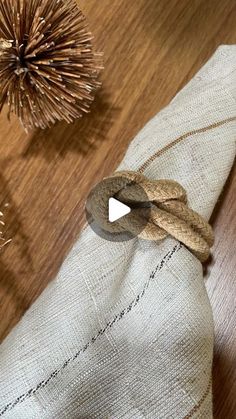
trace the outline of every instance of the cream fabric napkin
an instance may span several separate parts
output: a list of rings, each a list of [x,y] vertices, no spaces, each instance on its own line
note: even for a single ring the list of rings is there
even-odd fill
[[[148,242],[135,239],[126,243],[108,242],[98,237],[88,226],[82,234],[64,263],[56,279],[48,287],[0,347],[0,416],[5,419],[100,418],[159,418],[212,418],[211,376],[213,343],[213,325],[212,314],[204,283],[201,264],[185,247],[171,238],[159,243]],[[152,179],[169,178],[180,182],[188,192],[190,206],[204,216],[209,218],[234,161],[236,136],[236,46],[224,46],[219,48],[213,57],[169,105],[148,123],[131,144],[119,169],[134,170],[145,164],[144,174]]]

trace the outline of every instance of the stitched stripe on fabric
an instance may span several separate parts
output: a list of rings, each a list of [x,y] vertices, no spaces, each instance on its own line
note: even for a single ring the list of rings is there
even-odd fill
[[[161,261],[151,273],[142,290],[131,303],[118,314],[109,322],[107,323],[105,327],[99,330],[97,334],[92,337],[89,341],[72,356],[66,360],[60,367],[56,369],[45,379],[40,382],[34,387],[30,389],[25,393],[16,398],[14,401],[9,403],[0,410],[0,416],[3,416],[7,411],[11,410],[20,403],[24,402],[27,399],[36,394],[39,390],[43,388],[56,377],[70,364],[78,358],[80,354],[85,352],[90,346],[96,342],[98,338],[104,334],[107,330],[112,328],[115,323],[116,323],[126,316],[139,302],[143,297],[148,287],[149,287],[150,281],[154,279],[157,273],[162,270],[165,265],[173,256],[173,255],[183,247],[179,242],[174,248],[165,255]]]
[[[197,413],[200,408],[206,399],[211,389],[212,383],[212,379],[210,379],[209,383],[202,397],[199,401],[191,410],[184,418],[184,419],[188,419],[192,418],[195,413]]]
[[[192,136],[209,131],[210,130],[217,128],[230,122],[236,121],[236,116],[230,118],[220,121],[219,121],[208,126],[193,130],[187,133],[186,133],[179,137],[174,140],[148,158],[138,170],[139,173],[143,173],[155,159],[159,157],[170,149],[184,140]]]

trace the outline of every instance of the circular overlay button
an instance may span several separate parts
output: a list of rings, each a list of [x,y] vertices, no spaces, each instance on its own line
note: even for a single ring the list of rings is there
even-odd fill
[[[135,180],[135,176],[131,174],[129,176],[121,174],[123,172],[117,172],[112,176],[103,180],[94,187],[89,194],[86,204],[86,215],[88,223],[95,233],[104,239],[111,241],[126,241],[132,239],[140,234],[147,224],[150,217],[151,205],[146,194],[141,186]]]

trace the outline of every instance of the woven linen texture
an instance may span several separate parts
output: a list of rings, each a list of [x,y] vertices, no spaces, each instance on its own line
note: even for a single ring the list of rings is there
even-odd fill
[[[103,241],[88,226],[82,233],[63,265],[57,277],[48,287],[2,344],[0,350],[0,416],[5,419],[100,418],[118,419],[169,418],[212,418],[211,374],[213,346],[213,324],[212,313],[204,283],[201,264],[185,247],[169,237],[159,244],[136,239],[121,243]],[[132,142],[119,169],[124,170],[137,170],[141,168],[144,174],[152,179],[164,178],[177,180],[187,191],[190,206],[208,220],[229,173],[235,157],[236,125],[236,46],[223,46],[218,49],[212,58],[172,102],[148,123]]]

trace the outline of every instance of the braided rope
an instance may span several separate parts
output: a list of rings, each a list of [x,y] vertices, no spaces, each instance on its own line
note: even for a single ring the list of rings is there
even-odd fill
[[[211,226],[197,213],[188,207],[187,202],[187,194],[183,187],[175,181],[169,180],[150,180],[140,173],[128,171],[121,172],[116,172],[111,176],[105,179],[110,181],[99,188],[99,193],[95,193],[89,203],[89,210],[94,218],[104,230],[114,233],[118,233],[126,231],[138,236],[143,239],[157,241],[161,240],[170,235],[188,247],[197,258],[202,262],[208,259],[210,252],[210,248],[215,240]],[[136,204],[130,213],[113,223],[108,222],[107,202],[109,198],[114,196],[122,202],[128,204]],[[144,200],[148,200],[151,204],[151,208],[144,227],[140,232],[140,226],[143,222],[144,217],[147,217],[147,213],[143,207]]]

